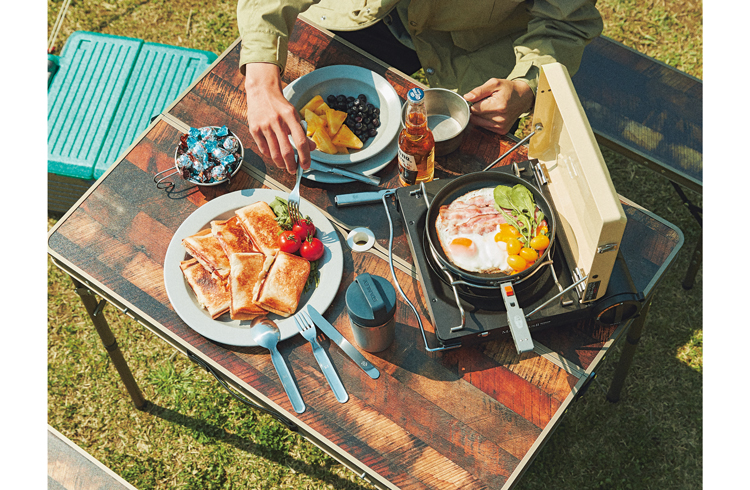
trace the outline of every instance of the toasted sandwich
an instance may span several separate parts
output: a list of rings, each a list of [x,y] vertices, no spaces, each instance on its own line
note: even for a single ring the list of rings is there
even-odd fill
[[[248,320],[267,313],[266,310],[254,303],[253,299],[257,284],[261,283],[267,272],[267,268],[274,259],[258,252],[254,253],[234,253],[229,256],[231,268],[229,279],[229,286],[231,298],[230,317],[234,320]]]
[[[217,318],[228,311],[229,312],[231,300],[230,294],[223,283],[202,266],[195,258],[180,262],[180,267],[185,278],[193,291],[200,306],[206,309],[213,319]]]
[[[279,251],[269,269],[263,281],[257,288],[255,303],[267,310],[284,317],[292,315],[296,311],[308,277],[310,273],[310,264],[305,258]]]
[[[271,207],[265,201],[259,201],[234,211],[239,218],[240,223],[252,240],[255,246],[263,253],[268,256],[274,255],[279,251],[278,236],[281,232],[281,228],[276,220],[276,216]]]
[[[194,235],[184,238],[182,242],[188,253],[196,259],[206,269],[222,281],[226,281],[230,271],[229,259],[220,244],[218,240],[212,233],[211,229],[207,228]]]
[[[211,221],[211,227],[212,233],[218,240],[227,257],[234,253],[242,253],[257,252],[258,250],[253,244],[251,239],[239,222],[239,218],[235,215],[227,220],[215,221]]]

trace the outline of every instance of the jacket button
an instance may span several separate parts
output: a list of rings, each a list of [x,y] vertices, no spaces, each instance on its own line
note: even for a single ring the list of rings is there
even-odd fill
[[[417,23],[414,21],[410,21],[409,23],[412,27],[416,27]]]
[[[435,69],[430,67],[429,67],[425,69],[426,74],[431,75],[433,75],[435,73]]]

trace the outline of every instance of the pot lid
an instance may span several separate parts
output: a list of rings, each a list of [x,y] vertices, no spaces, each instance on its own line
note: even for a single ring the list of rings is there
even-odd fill
[[[348,313],[350,317],[356,324],[368,327],[376,327],[384,324],[394,316],[396,309],[396,295],[394,287],[387,279],[379,276],[362,273],[351,283],[347,289],[345,297]]]
[[[599,147],[566,68],[560,62],[541,66],[532,124],[537,130],[529,142],[528,156],[538,160],[546,183],[542,183],[542,191],[549,196],[558,214],[558,239],[569,262],[575,264],[581,277],[589,276],[579,288],[583,302],[593,301],[604,295],[626,225],[626,217]]]

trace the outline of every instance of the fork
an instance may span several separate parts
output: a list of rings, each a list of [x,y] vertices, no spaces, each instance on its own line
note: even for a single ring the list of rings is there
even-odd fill
[[[312,346],[313,353],[337,400],[341,403],[346,402],[349,397],[340,379],[334,369],[327,355],[318,342],[316,338],[317,333],[315,325],[309,317],[303,311],[294,316],[297,327],[304,339],[308,341]]]
[[[299,191],[303,170],[299,164],[298,162],[295,185],[288,197],[288,213],[292,223],[295,224],[302,219],[299,209],[300,195]]]

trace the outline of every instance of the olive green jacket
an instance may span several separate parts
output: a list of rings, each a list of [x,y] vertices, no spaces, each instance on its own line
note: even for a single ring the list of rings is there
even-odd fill
[[[455,0],[285,0],[281,9],[276,2],[265,0],[239,0],[237,10],[239,30],[242,38],[240,68],[244,74],[244,65],[251,62],[274,62],[282,71],[286,63],[288,38],[298,15],[329,30],[354,30],[364,28],[383,18],[397,35],[394,26],[407,28],[400,40],[406,45],[413,46],[425,70],[430,86],[448,88],[464,94],[492,78],[520,79],[526,81],[536,93],[539,65],[557,61],[564,64],[572,75],[578,68],[585,45],[602,32],[603,22],[593,0],[470,0],[466,2]],[[402,22],[390,22],[395,14]]]

